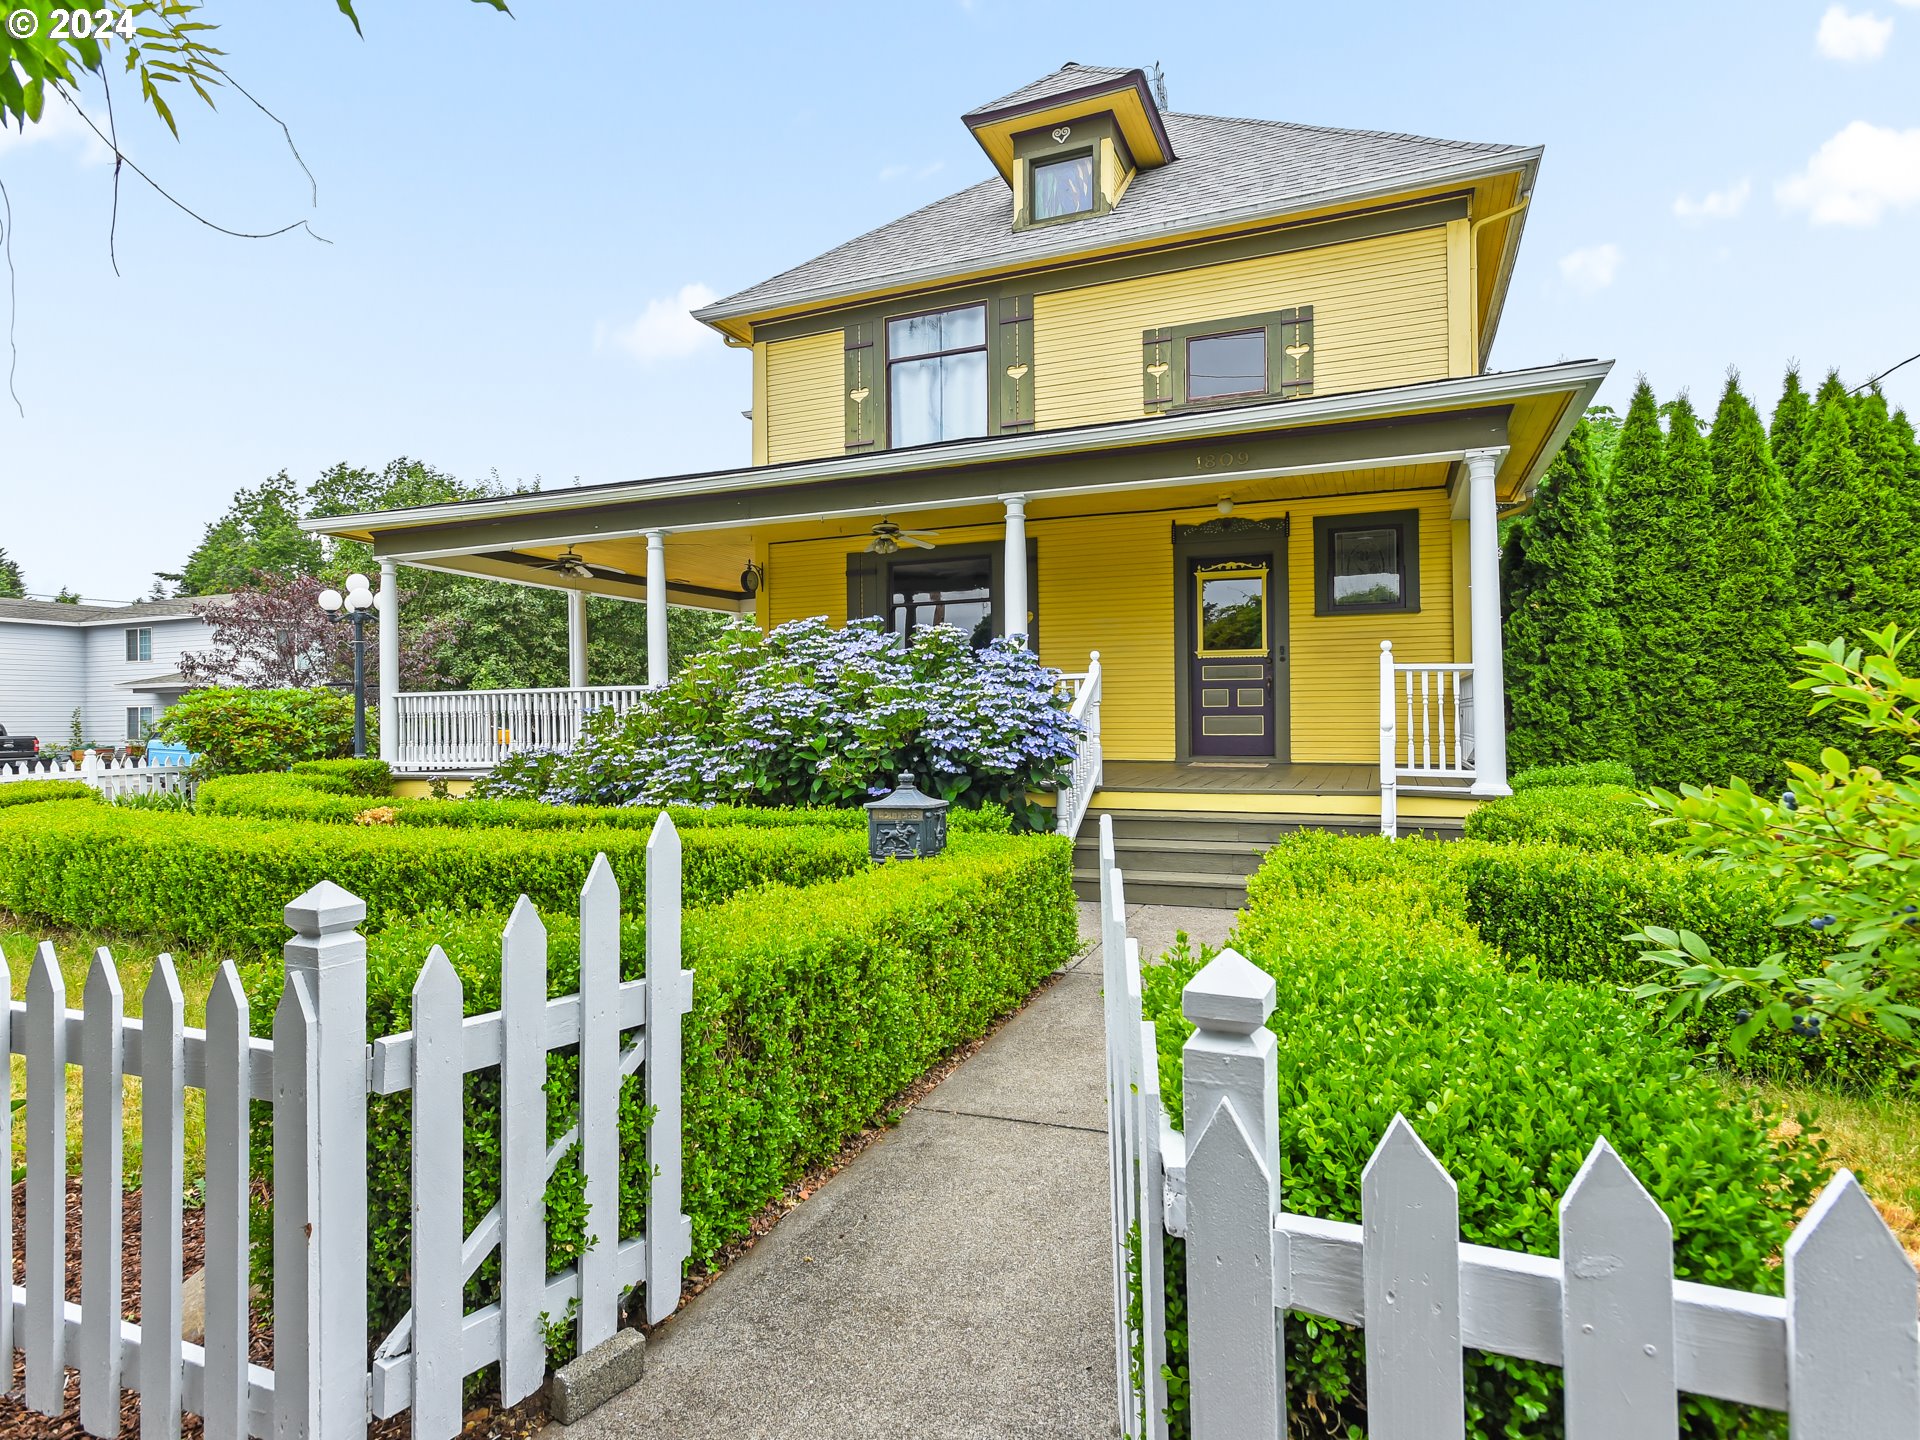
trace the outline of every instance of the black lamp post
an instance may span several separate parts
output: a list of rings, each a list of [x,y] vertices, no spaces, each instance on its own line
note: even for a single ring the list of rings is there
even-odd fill
[[[317,598],[319,606],[335,624],[343,618],[350,619],[353,629],[352,648],[353,660],[354,720],[353,749],[354,759],[365,758],[365,624],[371,611],[378,607],[380,599],[372,592],[368,577],[356,571],[348,577],[346,595],[330,588],[323,590]]]

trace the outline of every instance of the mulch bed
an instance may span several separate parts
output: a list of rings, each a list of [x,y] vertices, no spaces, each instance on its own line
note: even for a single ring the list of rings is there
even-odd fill
[[[1057,981],[1058,973],[1042,982],[1016,1010],[1001,1018],[984,1035],[956,1049],[888,1102],[879,1119],[848,1141],[836,1155],[805,1173],[752,1219],[747,1235],[721,1249],[709,1262],[692,1270],[682,1284],[681,1306],[704,1291],[735,1260],[748,1251],[780,1221],[897,1124],[907,1112],[976,1052],[1027,1004]],[[79,1378],[70,1368],[66,1379],[66,1415],[54,1419],[28,1409],[20,1399],[24,1382],[24,1356],[14,1357],[11,1391],[0,1396],[0,1440],[85,1440],[78,1416]],[[545,1425],[549,1413],[546,1387],[509,1410],[497,1408],[497,1398],[485,1399],[467,1414],[460,1440],[526,1440]],[[122,1315],[137,1323],[140,1317],[140,1192],[130,1191],[123,1196]],[[80,1181],[70,1176],[66,1187],[67,1300],[80,1301]],[[183,1213],[183,1276],[201,1267],[204,1250],[204,1211],[192,1208]],[[11,1187],[15,1248],[11,1270],[14,1284],[24,1284],[25,1182]],[[272,1331],[268,1316],[254,1312],[249,1355],[254,1365],[272,1366]],[[122,1394],[119,1440],[139,1440],[140,1397],[129,1389]],[[369,1425],[369,1440],[410,1440],[410,1415],[404,1414]],[[202,1421],[188,1413],[181,1420],[182,1440],[202,1440]]]

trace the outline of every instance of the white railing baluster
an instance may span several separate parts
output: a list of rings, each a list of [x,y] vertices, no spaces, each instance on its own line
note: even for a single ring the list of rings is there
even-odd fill
[[[142,1067],[141,1324],[143,1333],[163,1337],[166,1342],[142,1347],[139,1366],[142,1440],[178,1440],[182,1402],[181,1369],[174,1339],[182,1333],[182,1236],[184,1173],[184,1001],[171,955],[163,953],[156,960],[142,1001],[141,1063]]]
[[[121,1389],[120,1319],[122,1302],[122,1156],[123,1058],[121,1044],[124,998],[112,957],[104,947],[97,950],[84,987],[84,1013],[79,1056],[82,1066],[82,1109],[81,1328],[75,1359],[80,1381],[80,1421],[87,1433],[111,1439],[119,1434]]]
[[[25,1249],[24,1379],[26,1405],[42,1414],[57,1417],[65,1413],[65,1373],[66,1351],[64,1313],[67,1141],[67,1036],[64,983],[52,944],[43,941],[37,949],[28,980],[26,996],[26,1112],[27,1194]]]
[[[618,1121],[620,1077],[619,981],[620,899],[618,883],[604,854],[597,855],[582,893],[580,909],[580,967],[581,1035],[578,1066],[580,1157],[584,1178],[586,1245],[579,1262],[581,1290],[577,1331],[579,1352],[584,1353],[613,1335],[618,1325],[618,1168]]]
[[[513,1406],[539,1388],[545,1372],[545,1346],[541,1320],[547,1266],[545,1212],[547,1126],[546,1071],[547,933],[534,906],[523,894],[516,904],[502,938],[501,1012],[503,1028],[501,1075],[501,1221],[502,1402]]]
[[[201,1405],[206,1440],[246,1440],[248,1411],[249,1287],[248,1202],[251,1082],[248,1002],[232,961],[223,962],[208,999],[206,1021],[204,1338],[205,1364]]]
[[[413,1050],[411,1150],[411,1206],[413,1361],[412,1433],[416,1440],[452,1440],[462,1427],[461,1388],[465,1373],[462,1334],[464,1315],[461,1254],[465,1233],[462,1208],[464,1126],[463,987],[444,951],[434,945],[412,990]]]

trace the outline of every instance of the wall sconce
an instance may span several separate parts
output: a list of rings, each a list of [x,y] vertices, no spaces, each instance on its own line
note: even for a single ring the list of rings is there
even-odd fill
[[[750,561],[740,575],[740,588],[749,598],[754,597],[764,585],[765,575],[764,567]]]

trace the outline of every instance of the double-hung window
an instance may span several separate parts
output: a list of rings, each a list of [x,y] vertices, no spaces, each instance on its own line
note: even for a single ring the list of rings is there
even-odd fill
[[[126,711],[126,740],[135,744],[143,741],[154,720],[154,706],[127,706]]]
[[[152,630],[148,627],[125,629],[126,659],[130,661],[150,661],[152,657]]]
[[[887,325],[888,402],[891,445],[907,447],[988,434],[988,362],[986,306],[973,306],[894,319]]]

